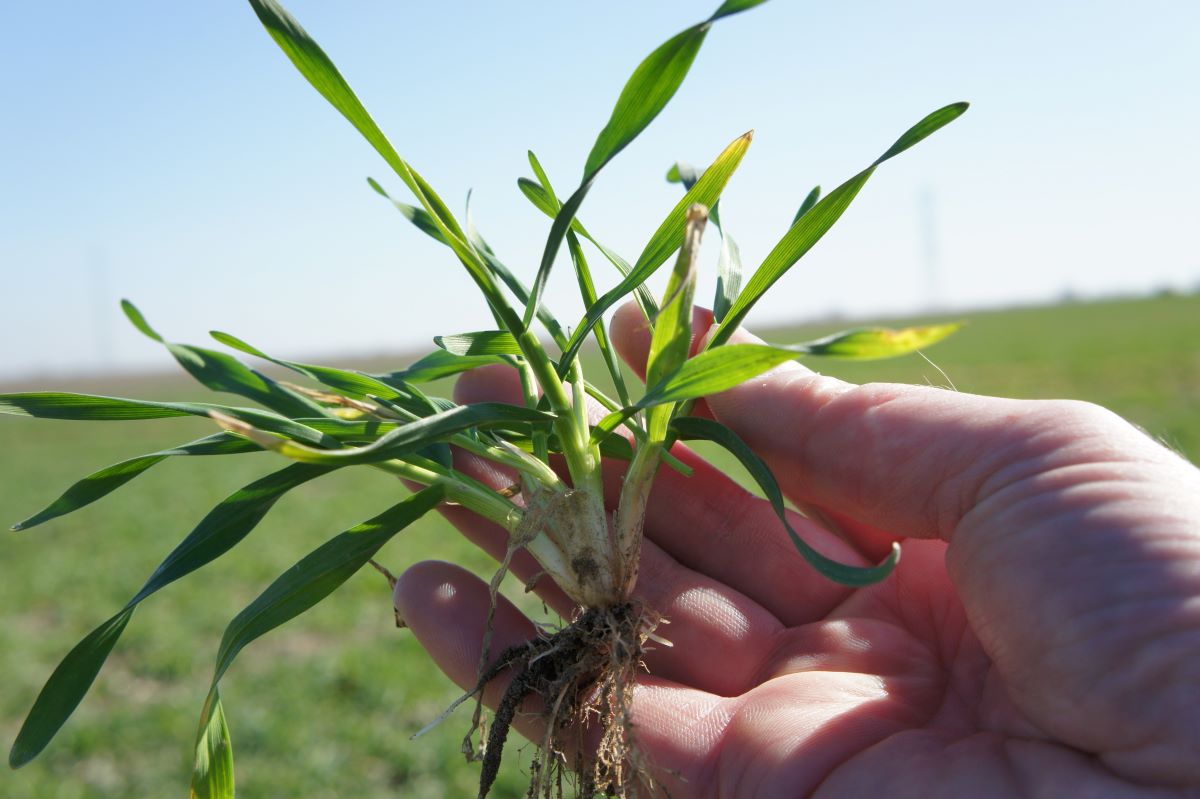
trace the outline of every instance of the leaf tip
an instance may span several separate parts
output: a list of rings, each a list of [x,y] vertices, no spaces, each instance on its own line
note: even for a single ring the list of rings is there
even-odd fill
[[[136,306],[126,298],[122,298],[120,302],[120,306],[123,312],[131,323],[141,332],[149,338],[160,343],[164,343],[162,336],[150,326],[144,316]]]

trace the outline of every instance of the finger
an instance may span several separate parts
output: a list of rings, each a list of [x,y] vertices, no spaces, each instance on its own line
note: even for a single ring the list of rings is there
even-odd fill
[[[437,561],[425,561],[410,567],[397,580],[393,597],[397,613],[442,671],[466,692],[476,686],[482,644],[490,602],[488,587],[476,576],[456,565]],[[503,596],[497,596],[488,663],[506,649],[532,640],[538,634],[535,625]],[[513,724],[524,735],[532,740],[539,740],[544,728],[536,715],[519,713]],[[504,673],[485,688],[484,702],[494,708],[511,679],[511,673]]]

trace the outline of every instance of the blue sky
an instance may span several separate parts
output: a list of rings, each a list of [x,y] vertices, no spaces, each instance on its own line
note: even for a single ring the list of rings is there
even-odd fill
[[[969,114],[878,172],[835,229],[757,306],[751,325],[842,314],[905,313],[935,305],[948,309],[1053,299],[1068,290],[1084,295],[1200,285],[1200,92],[1200,4],[1181,2],[1114,3],[772,2],[716,25],[680,94],[653,126],[606,169],[580,214],[594,234],[632,260],[679,195],[661,176],[676,158],[703,165],[743,130],[756,129],[754,145],[726,193],[722,214],[750,270],[768,253],[813,183],[830,189],[866,165],[923,114],[953,100],[971,100]],[[400,196],[402,188],[366,144],[292,69],[243,2],[167,3],[127,0],[111,3],[8,3],[0,13],[6,36],[0,90],[0,276],[6,323],[0,342],[0,378],[167,365],[168,356],[125,324],[116,301],[129,296],[168,338],[200,344],[212,328],[228,330],[271,352],[311,358],[420,349],[435,335],[489,327],[487,312],[449,252],[426,240],[366,187],[369,174]],[[473,188],[472,217],[505,261],[528,277],[535,269],[549,224],[515,189],[533,147],[564,195],[578,179],[586,155],[628,74],[654,46],[711,11],[712,2],[513,3],[293,2],[288,6],[333,58],[396,146],[456,209]],[[569,266],[562,262],[546,299],[568,325],[580,316]],[[703,297],[711,292],[715,247],[708,247]]]

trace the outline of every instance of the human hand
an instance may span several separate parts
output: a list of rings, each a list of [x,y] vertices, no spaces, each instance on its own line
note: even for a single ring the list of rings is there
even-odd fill
[[[791,522],[802,537],[832,558],[863,565],[878,561],[896,539],[903,542],[903,559],[888,581],[857,591],[838,586],[815,574],[796,553],[769,507],[682,447],[676,453],[695,470],[690,478],[662,468],[651,495],[637,596],[672,622],[659,630],[675,647],[649,650],[633,706],[637,745],[671,797],[830,796],[1200,796],[1200,471],[1107,411],[1078,402],[1007,400],[899,385],[852,386],[790,364],[696,406],[731,427],[770,464],[787,496],[836,520],[844,539],[797,515]],[[436,661],[460,686],[473,687],[488,599],[486,585],[449,563],[422,563],[407,571],[396,586],[397,609]],[[494,368],[465,375],[458,387],[459,401],[515,398],[512,370]],[[649,339],[635,308],[625,307],[614,318],[613,341],[631,365],[643,365]],[[493,652],[534,636],[534,626],[502,598],[496,612]],[[447,513],[466,535],[497,557],[504,552],[504,532],[460,509]],[[540,584],[537,591],[555,611],[569,616],[571,604],[554,586]],[[496,486],[512,481],[489,464],[460,464]],[[539,571],[524,553],[512,565],[521,580]],[[537,717],[518,717],[517,729],[538,740]],[[621,475],[615,467],[606,474],[610,502],[616,500]]]

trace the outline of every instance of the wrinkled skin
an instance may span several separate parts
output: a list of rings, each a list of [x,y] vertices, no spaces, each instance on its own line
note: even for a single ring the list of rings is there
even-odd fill
[[[798,557],[768,506],[680,447],[679,455],[695,469],[690,478],[662,468],[651,496],[637,596],[671,620],[659,631],[675,645],[652,650],[634,702],[637,740],[661,785],[674,797],[1121,797],[1200,796],[1200,471],[1115,416],[1087,403],[984,398],[924,387],[847,384],[791,364],[700,404],[696,410],[728,424],[770,464],[789,498],[821,508],[840,524],[844,540],[798,516],[792,523],[818,550],[846,562],[866,564],[882,559],[894,539],[903,542],[903,560],[892,578],[861,591],[839,587],[818,576]],[[461,686],[473,685],[487,601],[485,585],[449,563],[422,563],[405,573],[396,589],[397,608],[439,665]],[[504,367],[468,373],[458,387],[459,400],[514,399],[515,379]],[[630,364],[642,365],[649,339],[635,309],[626,306],[614,318],[613,340]],[[494,554],[503,553],[503,532],[457,508],[448,514],[466,535]],[[530,637],[535,629],[506,601],[497,611],[496,644],[501,647]],[[570,602],[543,579],[537,589],[553,609],[570,615]],[[498,486],[509,479],[486,464],[459,463]],[[615,501],[621,477],[617,463],[606,477],[610,501]],[[538,570],[525,555],[514,566],[522,580]],[[528,715],[517,726],[538,740],[538,719]],[[710,319],[698,311],[696,330],[706,331]]]

